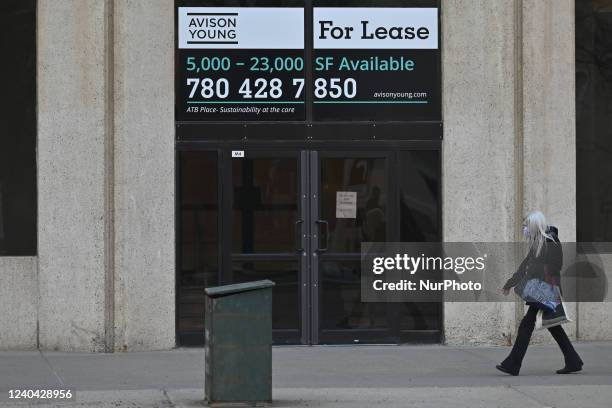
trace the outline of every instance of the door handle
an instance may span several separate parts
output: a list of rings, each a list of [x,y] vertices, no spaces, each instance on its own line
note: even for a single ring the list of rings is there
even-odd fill
[[[316,221],[316,224],[319,225],[319,236],[317,242],[317,248],[316,250],[320,252],[324,252],[328,250],[329,230],[329,225],[327,221],[321,219]],[[320,242],[323,234],[322,231],[321,225],[325,225],[325,232],[324,236],[325,238],[324,243],[325,241],[325,246],[323,247],[320,246]]]
[[[303,219],[298,219],[295,223],[295,248],[296,252],[301,252],[304,250],[302,244],[302,239],[301,226],[304,222]]]

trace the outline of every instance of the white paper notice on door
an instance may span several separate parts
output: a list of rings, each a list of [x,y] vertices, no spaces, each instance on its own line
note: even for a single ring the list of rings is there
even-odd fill
[[[357,192],[345,191],[337,191],[336,198],[336,218],[351,218],[355,219],[357,214]]]

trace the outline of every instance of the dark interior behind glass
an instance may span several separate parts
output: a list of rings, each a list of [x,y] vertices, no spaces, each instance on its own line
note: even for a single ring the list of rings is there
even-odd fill
[[[578,240],[582,242],[612,242],[612,53],[612,0],[576,0],[576,117],[577,179],[576,199],[577,203],[577,230]]]
[[[36,178],[36,0],[3,0],[0,4],[0,53],[2,60],[0,67],[0,78],[2,78],[2,90],[0,94],[0,256],[23,256],[36,255],[36,221],[37,203]]]

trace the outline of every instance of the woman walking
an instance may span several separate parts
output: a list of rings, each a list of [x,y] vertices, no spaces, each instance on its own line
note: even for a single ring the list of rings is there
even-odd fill
[[[560,272],[563,261],[563,256],[557,228],[546,224],[545,216],[539,211],[529,213],[525,220],[523,226],[523,233],[529,244],[529,253],[519,267],[517,271],[506,283],[503,288],[503,292],[506,296],[512,287],[519,286],[530,279],[537,279],[558,286],[560,281]],[[499,370],[514,376],[518,375],[534,329],[537,314],[540,309],[547,310],[547,306],[539,302],[527,301],[529,308],[519,326],[516,340],[508,357],[500,364],[495,367]],[[567,374],[582,370],[583,362],[571,343],[562,326],[558,325],[548,329],[563,353],[565,360],[565,367],[557,371],[557,374]]]

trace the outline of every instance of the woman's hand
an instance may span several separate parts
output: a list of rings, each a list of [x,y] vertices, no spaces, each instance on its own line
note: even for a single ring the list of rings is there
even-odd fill
[[[506,297],[509,294],[510,290],[509,288],[502,288],[502,292]]]

